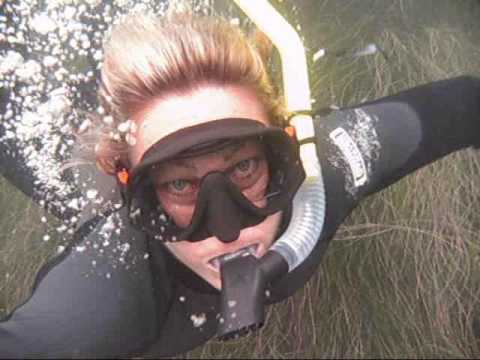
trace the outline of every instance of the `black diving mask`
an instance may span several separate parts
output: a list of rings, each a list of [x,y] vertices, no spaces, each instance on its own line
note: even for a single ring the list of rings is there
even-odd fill
[[[268,126],[259,121],[242,118],[228,118],[208,122],[179,130],[161,139],[147,150],[136,167],[127,172],[123,169],[119,169],[119,182],[129,213],[130,220],[133,226],[161,241],[199,241],[214,236],[225,242],[230,242],[237,239],[241,230],[259,224],[268,216],[291,207],[293,197],[304,179],[305,175],[299,156],[297,142],[280,127]],[[186,159],[222,150],[227,147],[242,143],[247,141],[253,141],[262,147],[264,156],[261,160],[268,164],[268,181],[261,207],[257,206],[244,194],[242,189],[230,175],[231,169],[209,172],[198,180],[193,216],[187,227],[179,227],[168,214],[158,199],[157,194],[155,174],[162,170],[162,165],[173,160]]]

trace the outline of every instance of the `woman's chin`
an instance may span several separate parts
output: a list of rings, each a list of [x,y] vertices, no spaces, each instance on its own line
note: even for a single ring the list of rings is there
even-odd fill
[[[221,290],[222,286],[219,257],[230,253],[232,254],[239,251],[247,251],[257,258],[263,257],[274,241],[281,219],[281,212],[268,216],[263,222],[252,227],[243,229],[235,242],[225,243],[220,240],[216,237],[210,237],[198,242],[193,242],[183,241],[175,243],[168,243],[166,246],[174,256],[193,271],[204,280],[217,290]]]
[[[218,290],[221,290],[221,277],[219,272],[213,273],[215,274],[210,273],[207,275],[197,274],[203,279],[213,287]]]
[[[208,281],[210,284],[211,285],[218,290],[221,290],[222,288],[221,280],[220,278],[216,278],[209,281]]]

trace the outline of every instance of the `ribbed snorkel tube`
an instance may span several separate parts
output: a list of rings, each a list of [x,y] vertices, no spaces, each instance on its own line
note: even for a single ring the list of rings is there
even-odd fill
[[[270,39],[281,55],[284,92],[287,109],[291,115],[290,124],[295,128],[297,138],[300,144],[300,155],[306,175],[306,179],[294,197],[292,216],[288,227],[263,258],[257,261],[249,256],[238,258],[222,264],[221,320],[218,331],[220,338],[226,339],[243,334],[262,325],[264,321],[265,287],[271,282],[294,269],[304,261],[314,248],[322,232],[325,215],[325,192],[319,159],[316,152],[314,127],[311,115],[311,98],[305,49],[299,36],[293,28],[276,10],[267,0],[233,0],[246,14]]]

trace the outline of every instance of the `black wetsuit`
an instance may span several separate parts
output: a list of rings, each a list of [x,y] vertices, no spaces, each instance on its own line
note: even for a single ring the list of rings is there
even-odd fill
[[[42,269],[37,278],[33,295],[0,324],[0,357],[113,357],[145,354],[168,355],[178,354],[194,348],[213,336],[216,330],[218,292],[166,253],[161,244],[149,240],[126,225],[124,208],[108,216],[93,216],[90,208],[83,210],[72,245],[56,260]],[[325,226],[318,245],[304,263],[274,286],[269,297],[271,303],[281,301],[303,286],[316,270],[330,240],[341,223],[363,198],[384,188],[418,168],[457,150],[480,145],[480,80],[468,76],[424,85],[398,94],[315,118],[318,154],[321,160],[327,199]],[[101,189],[104,197],[118,197],[113,179],[99,173],[94,166],[80,168],[82,182]],[[2,173],[28,195],[32,193],[28,171],[13,171],[12,159],[1,149]],[[106,228],[112,230],[111,220],[124,223],[120,234],[111,231],[107,238],[120,246],[104,246]]]

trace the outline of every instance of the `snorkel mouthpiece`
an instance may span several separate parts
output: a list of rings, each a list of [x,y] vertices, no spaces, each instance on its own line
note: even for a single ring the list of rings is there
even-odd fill
[[[218,335],[221,340],[227,340],[245,335],[260,328],[264,323],[266,292],[267,285],[288,272],[288,265],[282,256],[275,252],[271,251],[259,259],[247,252],[241,253],[230,259],[224,256],[220,261],[222,287],[221,296],[221,316],[219,320]]]

